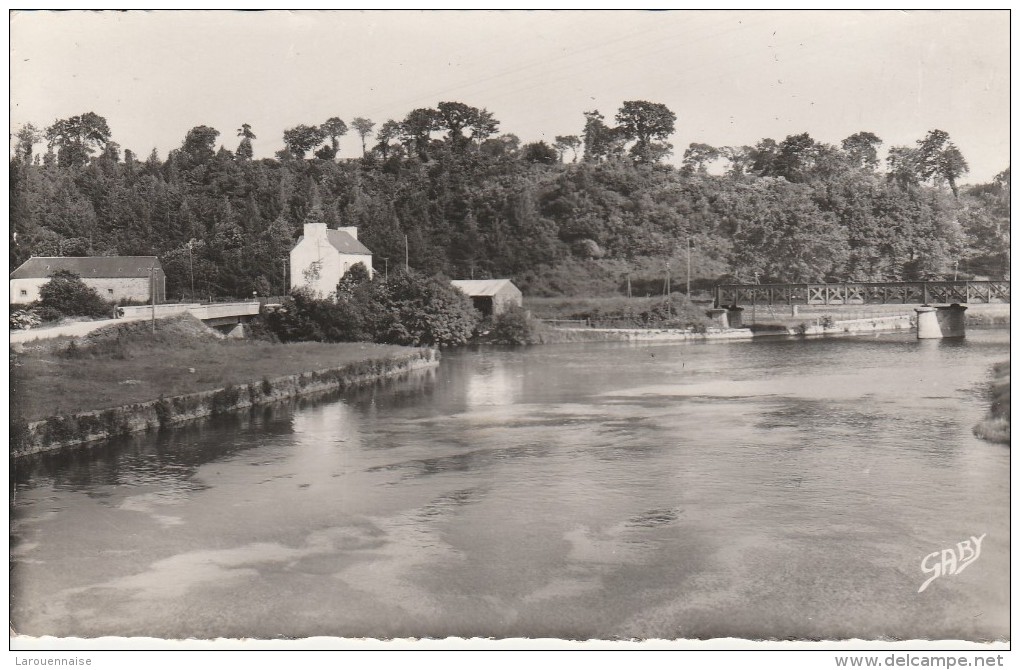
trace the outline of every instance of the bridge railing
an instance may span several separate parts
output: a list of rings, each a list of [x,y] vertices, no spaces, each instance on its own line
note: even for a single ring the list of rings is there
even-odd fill
[[[726,284],[716,286],[715,306],[720,307],[734,305],[851,305],[874,304],[932,304],[1010,302],[1010,282],[1006,280],[966,280],[962,281],[870,282],[767,284]]]

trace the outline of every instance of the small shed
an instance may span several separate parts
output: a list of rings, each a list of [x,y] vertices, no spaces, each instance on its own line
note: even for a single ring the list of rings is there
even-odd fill
[[[471,298],[475,308],[487,316],[497,315],[505,311],[510,305],[522,306],[523,300],[522,292],[508,279],[491,279],[489,280],[453,280],[451,284]]]

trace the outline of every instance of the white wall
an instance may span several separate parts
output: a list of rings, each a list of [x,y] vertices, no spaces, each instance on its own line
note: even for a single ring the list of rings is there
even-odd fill
[[[327,239],[325,223],[310,223],[304,225],[304,237],[290,252],[290,286],[292,290],[306,286],[321,297],[330,296],[335,291],[340,279],[350,267],[359,262],[364,263],[371,277],[372,273],[371,255],[351,254],[340,254]],[[317,277],[310,280],[305,273],[314,263],[318,263]]]
[[[141,302],[147,302],[150,298],[150,281],[148,277],[136,278],[121,278],[83,277],[82,281],[87,285],[95,289],[103,300],[114,302],[124,299]],[[39,300],[39,289],[48,282],[50,278],[20,278],[10,280],[10,296],[11,304],[26,304]],[[165,282],[165,278],[158,277],[157,282]],[[161,290],[157,290],[158,302]],[[157,289],[166,290],[162,287],[157,285]]]

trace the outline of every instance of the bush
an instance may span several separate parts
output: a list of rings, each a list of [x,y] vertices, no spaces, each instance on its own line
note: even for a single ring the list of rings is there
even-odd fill
[[[493,325],[491,333],[494,342],[502,344],[528,344],[534,342],[536,325],[533,320],[529,317],[528,312],[518,305],[511,305],[493,319]]]
[[[390,277],[388,281],[370,281],[366,278],[349,282],[342,281],[336,299],[319,299],[300,289],[294,292],[281,309],[265,315],[265,325],[282,342],[305,341],[367,341],[414,346],[446,346],[466,343],[479,317],[469,298],[441,278],[429,278],[415,272],[402,272]]]
[[[285,302],[281,309],[267,313],[264,320],[268,330],[282,342],[311,341],[337,342],[348,341],[361,341],[370,339],[364,328],[364,315],[356,302],[349,300],[338,301],[317,298],[304,289],[298,289]]]
[[[371,294],[371,303],[365,306],[368,311],[366,324],[373,331],[375,342],[415,346],[448,346],[466,343],[480,318],[470,299],[442,277],[428,277],[416,272],[399,272],[385,282],[380,282]]]
[[[62,315],[96,317],[108,316],[111,312],[111,306],[101,298],[96,290],[86,285],[77,274],[66,270],[59,270],[54,272],[49,281],[40,288],[40,299],[39,304],[41,308],[54,310]]]
[[[9,317],[10,329],[15,330],[29,329],[40,325],[41,319],[35,314],[29,311],[23,310],[17,310],[10,313]]]
[[[59,321],[64,315],[58,310],[51,307],[40,306],[36,306],[31,309],[31,313],[34,314],[42,323]]]

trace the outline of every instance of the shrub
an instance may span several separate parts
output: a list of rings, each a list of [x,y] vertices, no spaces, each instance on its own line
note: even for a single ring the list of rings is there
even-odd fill
[[[365,331],[362,311],[356,301],[348,300],[335,301],[330,299],[320,299],[303,289],[298,289],[285,302],[281,309],[267,313],[264,320],[266,326],[281,342],[312,341],[338,342],[345,341],[359,341],[370,339]]]
[[[17,310],[10,313],[9,319],[10,329],[14,330],[29,329],[40,325],[41,319],[35,314],[29,311],[23,310]]]
[[[518,305],[511,305],[493,319],[491,334],[494,342],[502,344],[528,344],[534,342],[535,332],[535,325],[528,312]]]
[[[52,322],[59,321],[64,315],[58,310],[51,307],[41,306],[36,306],[31,309],[31,313],[35,315],[41,322]]]
[[[373,293],[366,324],[373,330],[375,342],[415,346],[448,346],[466,343],[480,318],[470,299],[442,277],[429,277],[413,271],[397,273],[385,282],[381,282]]]
[[[59,270],[54,272],[49,281],[40,288],[40,307],[51,309],[68,316],[82,316],[95,317],[108,316],[111,312],[111,306],[101,298],[96,290],[86,285],[77,274],[66,270]]]

